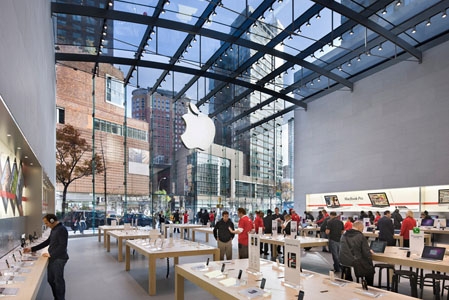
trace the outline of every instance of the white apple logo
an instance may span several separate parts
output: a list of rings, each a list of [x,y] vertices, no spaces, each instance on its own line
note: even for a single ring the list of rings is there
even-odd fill
[[[186,148],[191,149],[199,148],[204,151],[212,144],[215,134],[215,126],[212,120],[206,115],[199,112],[198,108],[194,104],[190,103],[188,113],[182,116],[186,124],[186,128],[185,132],[181,135],[181,139]]]

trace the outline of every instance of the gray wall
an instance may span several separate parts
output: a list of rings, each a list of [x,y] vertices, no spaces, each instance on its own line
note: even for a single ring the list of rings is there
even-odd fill
[[[48,175],[50,181],[55,187],[55,145],[56,141],[55,84],[55,72],[53,34],[49,0],[0,0],[0,93],[40,163],[44,172]],[[33,177],[32,187],[38,185],[38,189],[32,188],[33,196],[36,201],[27,205],[30,209],[26,217],[9,218],[0,220],[0,256],[18,243],[21,232],[32,233],[36,231],[39,236],[42,226],[42,209],[40,201],[42,192],[41,177],[40,173]]]
[[[310,103],[307,111],[299,110],[295,111],[295,205],[302,212],[305,207],[305,194],[384,188],[393,188],[448,184],[449,180],[449,60],[446,56],[449,52],[449,41],[424,53],[422,65],[415,62],[402,62],[362,80],[356,82],[352,93],[340,90]]]
[[[0,8],[0,93],[40,162],[43,169],[55,186],[55,168],[56,118],[55,107],[56,103],[55,96],[55,69],[53,35],[49,0],[1,0]]]

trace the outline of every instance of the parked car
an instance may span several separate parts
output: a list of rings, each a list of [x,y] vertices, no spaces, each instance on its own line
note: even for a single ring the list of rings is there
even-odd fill
[[[118,225],[122,225],[123,223],[123,217],[121,215],[117,214],[108,214],[107,219],[106,217],[106,221],[107,225],[111,225],[111,221],[113,220],[116,220]]]
[[[78,217],[80,214],[84,214],[86,223],[86,229],[87,229],[91,228],[94,222],[92,221],[95,221],[95,227],[101,226],[105,224],[105,215],[104,211],[96,210],[95,213],[95,218],[93,218],[93,211],[91,210],[75,210],[77,211],[73,211],[67,212],[62,220],[63,225],[67,226],[65,227],[70,227],[73,231],[74,227],[75,221]]]
[[[137,225],[140,226],[152,226],[152,218],[142,213],[135,213],[133,214],[125,214],[122,219],[123,221],[123,223],[128,223],[135,224],[136,221],[135,221],[137,218]]]

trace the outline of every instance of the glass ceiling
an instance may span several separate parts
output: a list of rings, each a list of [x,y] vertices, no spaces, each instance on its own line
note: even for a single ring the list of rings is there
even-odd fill
[[[273,114],[265,114],[263,119],[239,129],[239,133],[250,130],[297,108],[307,109],[307,103],[337,89],[351,92],[354,88],[354,82],[393,63],[404,61],[417,64],[422,61],[422,51],[446,41],[449,35],[449,20],[446,16],[449,1],[424,0],[342,0],[338,1],[320,0],[248,0],[244,1],[228,0],[60,0],[52,2],[52,13],[55,29],[56,62],[84,61],[93,63],[90,72],[97,69],[99,63],[111,63],[122,70],[128,90],[143,86],[153,91],[160,89],[174,91],[175,101],[184,96],[188,97],[203,111],[214,117],[235,106],[255,92],[263,99],[225,122],[230,123],[243,118],[255,110],[262,110],[275,100],[284,101],[283,110]],[[219,105],[209,105],[217,94],[231,87],[234,97]]]

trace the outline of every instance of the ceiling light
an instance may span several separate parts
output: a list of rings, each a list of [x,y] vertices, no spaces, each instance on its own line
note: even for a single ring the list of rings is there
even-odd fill
[[[111,6],[113,6],[113,4],[112,0],[110,1],[109,1],[108,5]]]
[[[282,46],[284,46],[284,42],[283,41],[279,44]]]
[[[222,57],[220,57],[219,59],[220,63],[222,61]]]
[[[263,14],[260,18],[260,20],[263,20],[261,21],[265,20],[265,18]]]
[[[250,33],[250,31],[246,31],[246,34],[249,35]]]
[[[387,11],[385,7],[382,12],[383,15],[387,14]]]
[[[273,12],[274,10],[272,6],[269,8],[269,12]]]
[[[26,159],[29,157],[26,155],[23,157]]]
[[[447,16],[447,15],[446,11],[443,11],[442,14],[441,18],[446,18]]]
[[[343,41],[343,37],[341,35],[339,38],[339,41]]]
[[[187,46],[190,48],[192,48],[192,45],[190,44]]]
[[[396,4],[396,6],[400,6],[402,4],[401,1],[402,0],[398,0]]]
[[[278,0],[278,3],[282,3],[284,1],[282,0]]]
[[[284,75],[288,75],[287,69],[284,73]]]
[[[151,35],[154,35],[155,33],[155,31],[153,29],[151,32]]]
[[[367,56],[371,56],[371,54],[369,50],[367,50],[366,53]]]
[[[316,19],[320,19],[321,17],[319,12],[316,16]]]
[[[11,133],[10,135],[8,132],[7,137],[11,137]]]
[[[317,79],[317,82],[320,82],[321,80],[319,76]]]
[[[313,79],[310,83],[310,86],[313,86],[314,84]]]
[[[342,71],[342,69],[343,71],[342,66],[339,66],[337,67],[339,71]]]
[[[233,51],[233,47],[231,46],[229,49],[230,53],[231,52]]]
[[[429,18],[426,24],[426,26],[430,26],[431,24],[431,22]]]
[[[253,23],[253,28],[256,28],[257,26],[257,24],[255,23]]]
[[[217,14],[215,10],[212,12],[213,17],[214,16],[218,15]]]
[[[197,41],[195,37],[193,39],[194,44],[195,43],[197,42]]]
[[[322,47],[320,50],[320,53],[323,53],[324,51]]]
[[[416,27],[413,27],[411,31],[412,34],[416,33]]]
[[[168,0],[165,2],[165,5],[169,5],[170,3],[170,1]]]
[[[212,20],[208,19],[207,18],[206,23],[210,24],[208,23],[211,23],[211,21]]]
[[[227,52],[225,52],[224,55],[226,58],[228,56]]]
[[[348,67],[351,67],[352,65],[351,61],[349,60],[347,64]]]
[[[301,34],[301,30],[300,26],[297,30],[297,33],[300,34]]]
[[[21,147],[17,147],[17,150],[21,150],[22,148]]]
[[[164,14],[165,14],[165,9],[162,9],[161,13]]]
[[[309,19],[306,24],[307,27],[311,26],[310,21]]]
[[[354,33],[353,29],[352,27],[349,33],[351,35],[355,34]]]
[[[360,62],[361,60],[360,54],[357,58],[357,61]]]
[[[380,44],[378,48],[378,51],[382,51],[383,49],[382,44]]]
[[[296,67],[292,66],[291,70],[295,70],[295,68]]]
[[[313,53],[310,55],[312,59],[313,58],[315,57]]]
[[[292,40],[293,39],[291,34],[288,38],[290,40]]]

